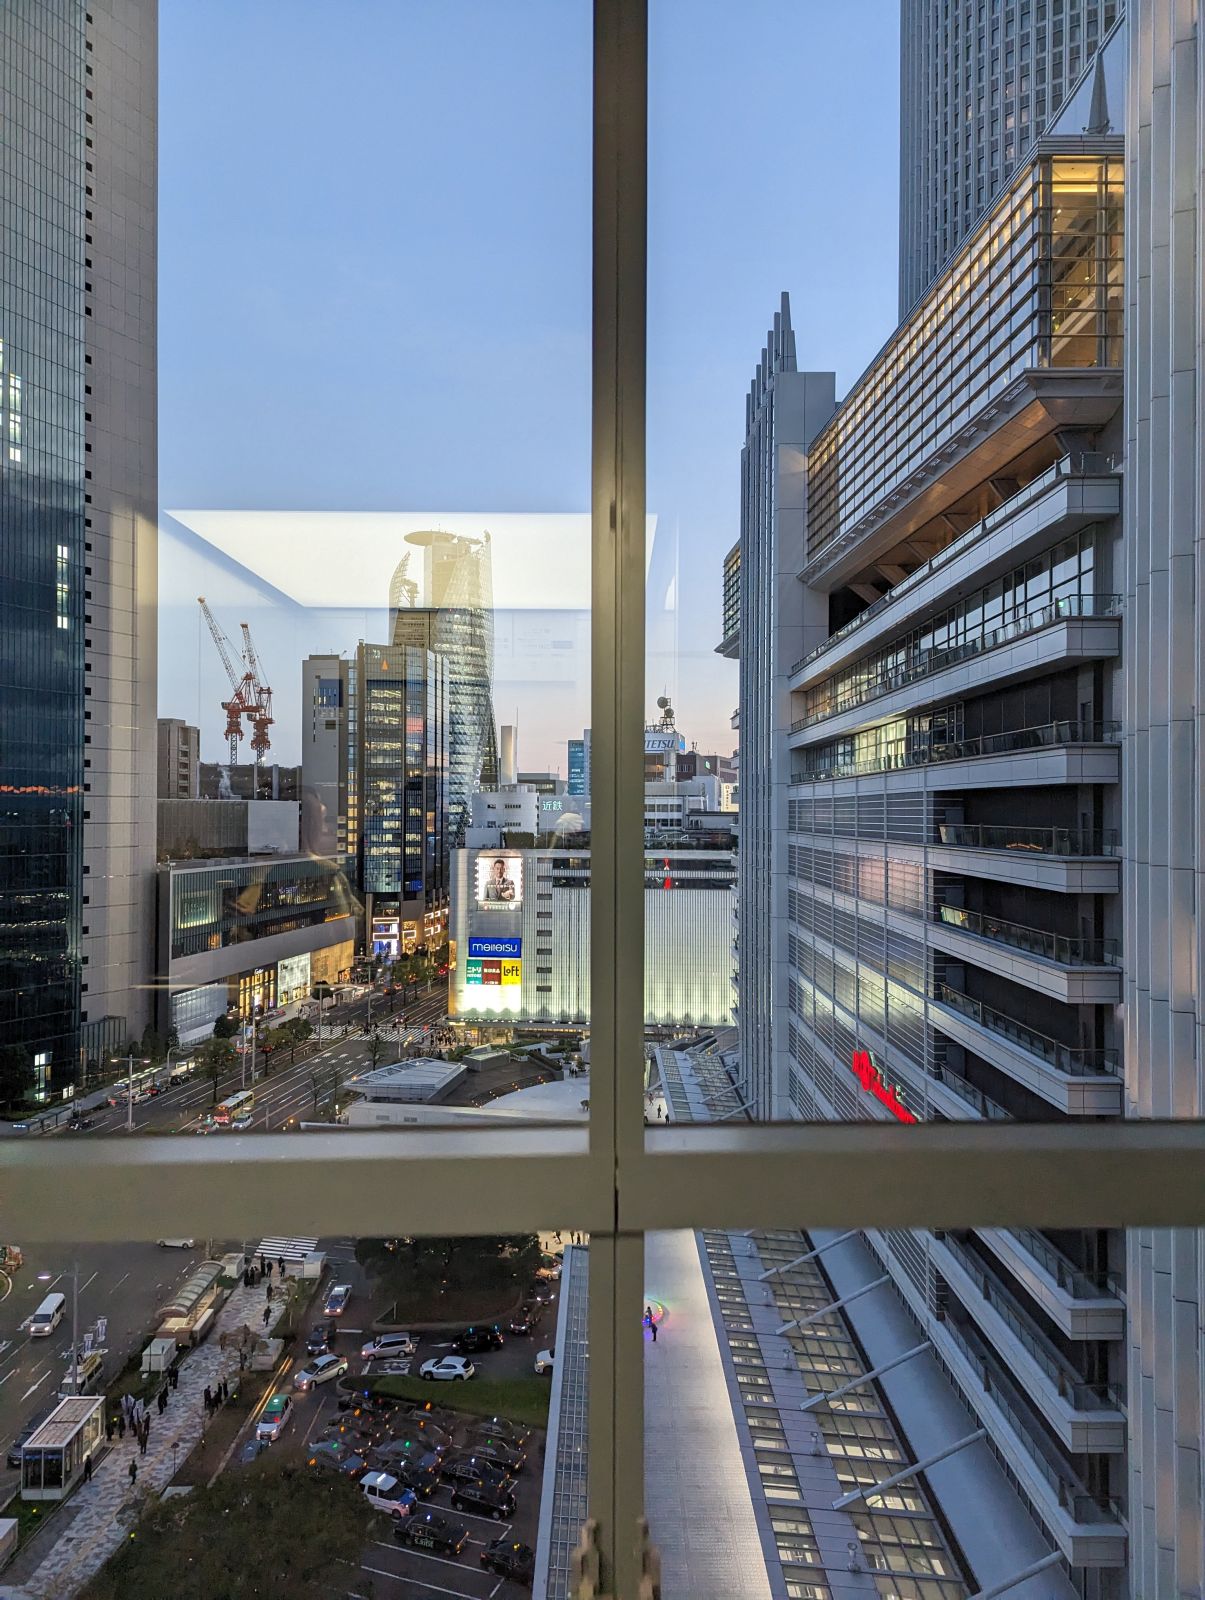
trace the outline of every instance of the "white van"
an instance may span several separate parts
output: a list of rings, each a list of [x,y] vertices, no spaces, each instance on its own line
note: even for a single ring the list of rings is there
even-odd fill
[[[64,1318],[66,1307],[66,1299],[64,1294],[56,1292],[48,1295],[30,1318],[29,1331],[32,1337],[48,1336],[54,1332]]]

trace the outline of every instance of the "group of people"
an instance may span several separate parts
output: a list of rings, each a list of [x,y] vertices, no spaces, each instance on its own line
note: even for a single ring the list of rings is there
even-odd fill
[[[267,1258],[261,1252],[257,1265],[251,1256],[245,1256],[242,1282],[244,1287],[253,1287],[264,1279],[271,1280],[275,1266],[280,1280],[283,1283],[287,1276],[287,1264],[283,1257],[278,1257],[275,1263]]]
[[[121,1395],[118,1413],[106,1422],[106,1440],[111,1442],[115,1431],[122,1440],[127,1431],[132,1432],[139,1446],[139,1456],[146,1456],[151,1422],[149,1408],[143,1399],[137,1398],[128,1392]],[[161,1417],[167,1408],[169,1391],[178,1387],[178,1370],[173,1367],[155,1397],[158,1412]],[[90,1465],[86,1463],[85,1477],[88,1482],[91,1476]],[[131,1483],[136,1475],[135,1463],[131,1461]]]
[[[207,1418],[211,1418],[229,1399],[229,1386],[227,1380],[223,1378],[215,1387],[207,1385],[203,1392],[203,1404]]]

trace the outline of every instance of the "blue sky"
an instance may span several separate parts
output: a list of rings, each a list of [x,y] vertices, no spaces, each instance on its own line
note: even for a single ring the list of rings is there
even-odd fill
[[[165,508],[580,512],[589,506],[589,361],[590,11],[578,0],[179,0],[161,0],[160,485]],[[842,393],[895,325],[899,6],[888,0],[833,6],[825,0],[651,0],[649,507],[679,542],[678,659],[652,667],[648,701],[670,687],[683,730],[706,748],[730,749],[736,668],[717,657],[721,557],[736,536],[744,396],[781,289],[790,290],[801,365],[836,369]],[[192,716],[196,649],[191,630],[175,664],[169,635],[163,714]],[[526,712],[523,764],[549,764],[571,729]],[[161,552],[165,593],[176,583],[195,595],[195,574],[168,537]],[[297,677],[295,633],[282,634],[274,673]],[[217,709],[202,723],[207,759],[218,755]],[[281,756],[295,760],[295,729],[280,728]]]

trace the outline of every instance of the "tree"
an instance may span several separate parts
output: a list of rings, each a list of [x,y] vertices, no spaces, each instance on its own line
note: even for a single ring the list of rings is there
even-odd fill
[[[375,1027],[370,1036],[368,1046],[368,1052],[371,1065],[374,1070],[378,1067],[385,1050],[385,1044]]]
[[[215,1020],[213,1028],[213,1037],[217,1039],[229,1039],[239,1032],[239,1023],[227,1014],[222,1014]]]
[[[180,1048],[180,1041],[178,1032],[174,1024],[169,1029],[166,1036],[166,1046],[168,1051],[178,1051]]]
[[[145,1026],[139,1047],[139,1051],[142,1057],[153,1062],[158,1062],[163,1060],[166,1054],[166,1046],[162,1037],[150,1022]]]
[[[196,1053],[198,1068],[202,1076],[212,1083],[212,1104],[217,1105],[219,1081],[232,1070],[236,1061],[236,1054],[228,1039],[215,1037],[201,1045]]]
[[[0,1044],[0,1102],[10,1107],[21,1103],[33,1088],[34,1077],[31,1058],[26,1047],[17,1043]]]
[[[291,1600],[323,1600],[346,1591],[351,1573],[357,1573],[375,1515],[358,1486],[339,1475],[287,1468],[275,1470],[267,1459],[181,1497],[157,1502],[84,1592],[85,1600],[126,1600],[130,1597],[173,1596],[173,1600],[250,1600],[267,1595],[288,1595]]]

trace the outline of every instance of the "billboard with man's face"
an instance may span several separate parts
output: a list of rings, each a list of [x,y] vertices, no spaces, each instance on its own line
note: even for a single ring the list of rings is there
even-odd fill
[[[475,869],[476,902],[480,908],[515,909],[521,906],[523,891],[523,858],[516,854],[482,851],[477,857]]]

